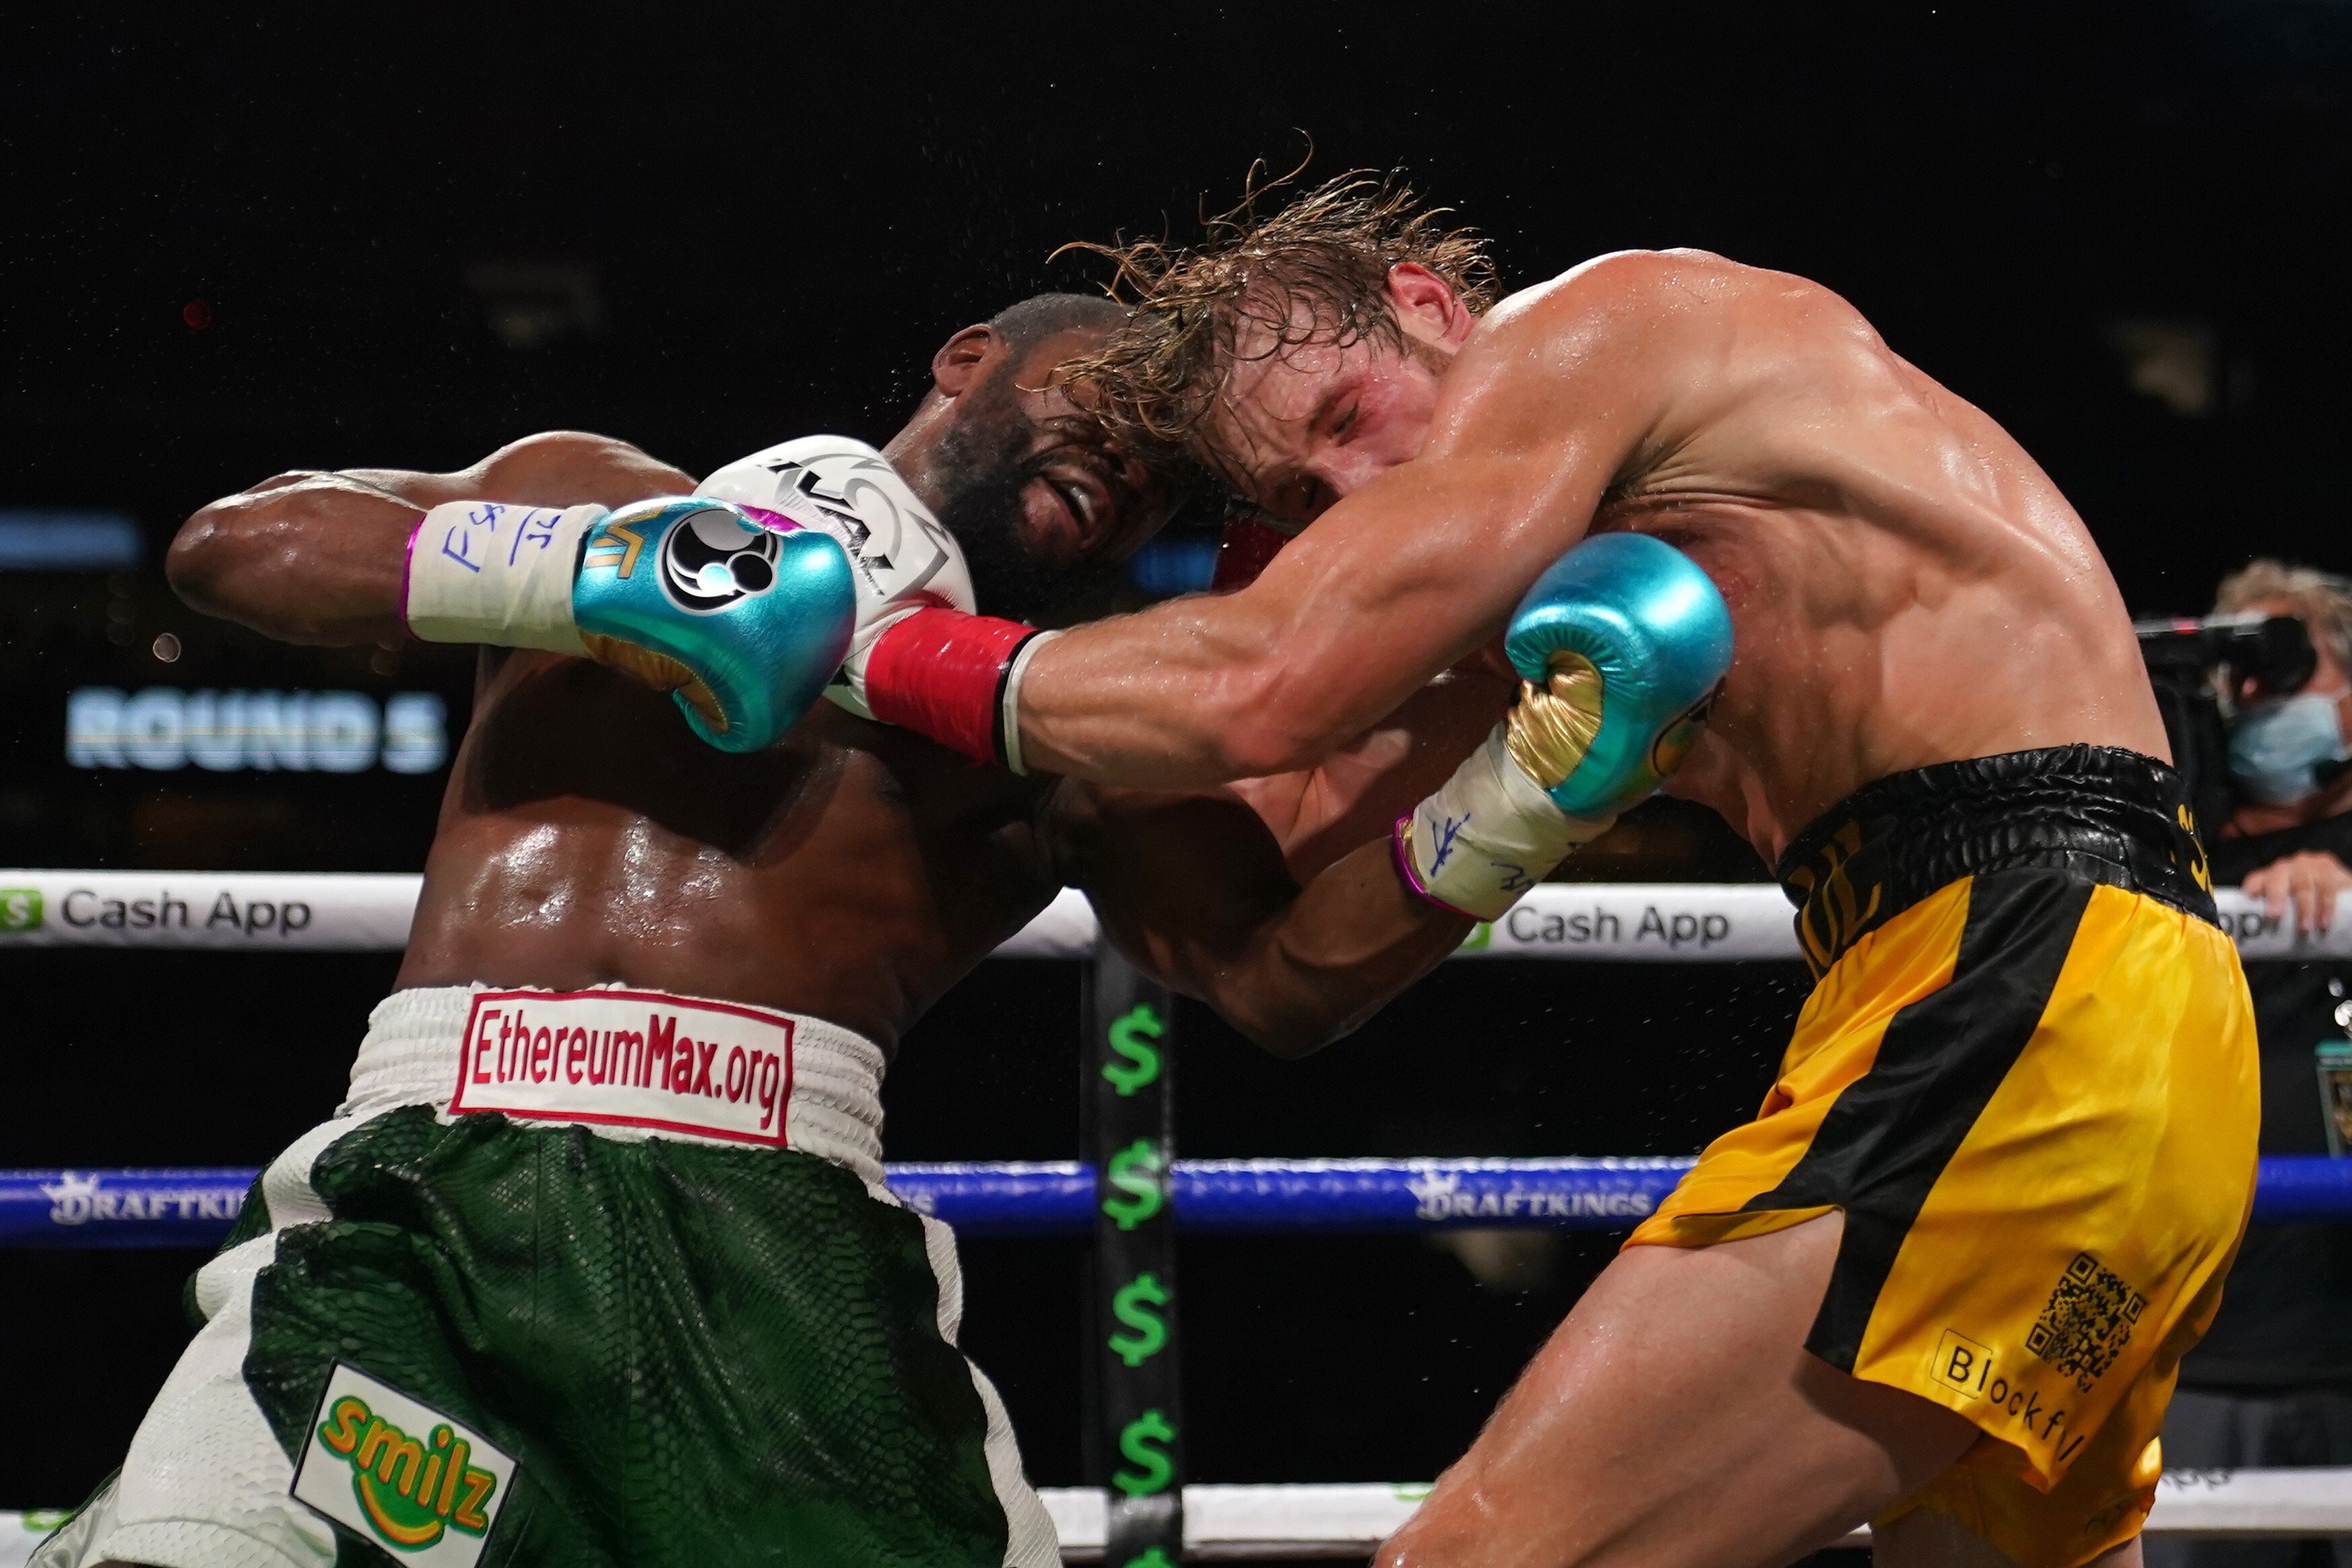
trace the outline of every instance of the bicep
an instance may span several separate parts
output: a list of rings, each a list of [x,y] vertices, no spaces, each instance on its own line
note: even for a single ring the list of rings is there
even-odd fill
[[[1295,736],[1291,755],[1310,762],[1375,724],[1499,632],[1533,579],[1584,534],[1606,477],[1587,486],[1563,485],[1556,468],[1536,454],[1505,454],[1422,458],[1391,471],[1330,510],[1279,556],[1258,583],[1233,598],[1262,595],[1266,621],[1251,681],[1260,699],[1246,721],[1264,727],[1263,750],[1279,752],[1278,736]]]
[[[555,431],[538,433],[507,445],[469,468],[446,475],[398,475],[400,494],[425,508],[455,500],[481,500],[520,505],[558,507],[591,503],[617,507],[656,496],[690,494],[696,481],[683,471],[661,462],[627,442],[586,432]]]

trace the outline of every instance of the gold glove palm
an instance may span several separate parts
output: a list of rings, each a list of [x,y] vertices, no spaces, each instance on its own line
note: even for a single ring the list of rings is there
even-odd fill
[[[1537,784],[1549,791],[1562,784],[1583,760],[1602,725],[1603,679],[1593,662],[1580,654],[1561,648],[1549,654],[1545,684],[1523,681],[1519,700],[1509,714],[1507,745],[1513,759]]]

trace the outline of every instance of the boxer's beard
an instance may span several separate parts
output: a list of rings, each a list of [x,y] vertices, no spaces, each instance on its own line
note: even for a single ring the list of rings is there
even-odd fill
[[[1060,610],[1118,578],[1118,564],[1081,559],[1059,564],[1044,559],[1022,536],[1022,490],[1050,462],[1050,455],[1027,453],[1033,432],[1009,395],[991,385],[982,389],[940,440],[935,472],[944,498],[938,516],[961,547],[982,613],[1031,623],[1049,620]]]

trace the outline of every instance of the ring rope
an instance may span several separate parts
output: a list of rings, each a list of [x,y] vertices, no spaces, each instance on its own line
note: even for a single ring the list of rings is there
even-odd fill
[[[396,952],[404,947],[422,879],[416,874],[177,872],[0,869],[0,952],[15,946]],[[1475,929],[1455,957],[1499,957],[1617,962],[1713,963],[1800,960],[1789,902],[1775,884],[1540,884],[1502,918]],[[2233,888],[2215,891],[2222,923],[2247,961],[2352,957],[2352,920],[2305,936]],[[1068,889],[995,954],[1004,958],[1087,958],[1094,953],[1099,930],[1083,892]]]
[[[1622,1232],[1652,1212],[1694,1163],[1689,1157],[1553,1157],[1528,1159],[1257,1159],[1174,1162],[1169,1199],[1179,1229],[1191,1234],[1369,1234],[1508,1227]],[[257,1171],[208,1168],[0,1171],[0,1247],[148,1247],[212,1246],[234,1222]],[[1096,1169],[1078,1162],[898,1163],[887,1167],[887,1182],[900,1201],[971,1236],[1083,1235],[1093,1226],[1098,1193]],[[2264,1221],[2352,1218],[2352,1162],[2322,1155],[2280,1155],[2260,1160],[2253,1217]]]
[[[1363,1558],[1407,1521],[1431,1489],[1427,1485],[1372,1484],[1187,1485],[1182,1491],[1185,1557],[1196,1561]],[[2166,1471],[2145,1530],[2148,1535],[2210,1539],[2273,1539],[2352,1532],[2352,1468]],[[1066,1563],[1099,1563],[1104,1546],[1107,1495],[1101,1489],[1046,1489],[1039,1493],[1057,1530]],[[64,1517],[61,1512],[0,1512],[0,1568],[21,1568],[34,1545]],[[1841,1545],[1866,1545],[1868,1531],[1857,1530]]]

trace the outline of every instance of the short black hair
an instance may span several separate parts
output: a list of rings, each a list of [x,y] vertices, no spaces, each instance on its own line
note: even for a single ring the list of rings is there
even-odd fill
[[[1003,338],[1016,355],[1023,356],[1051,337],[1070,331],[1097,330],[1108,334],[1126,323],[1128,310],[1101,294],[1051,292],[1034,296],[1014,303],[990,319],[987,325]]]

